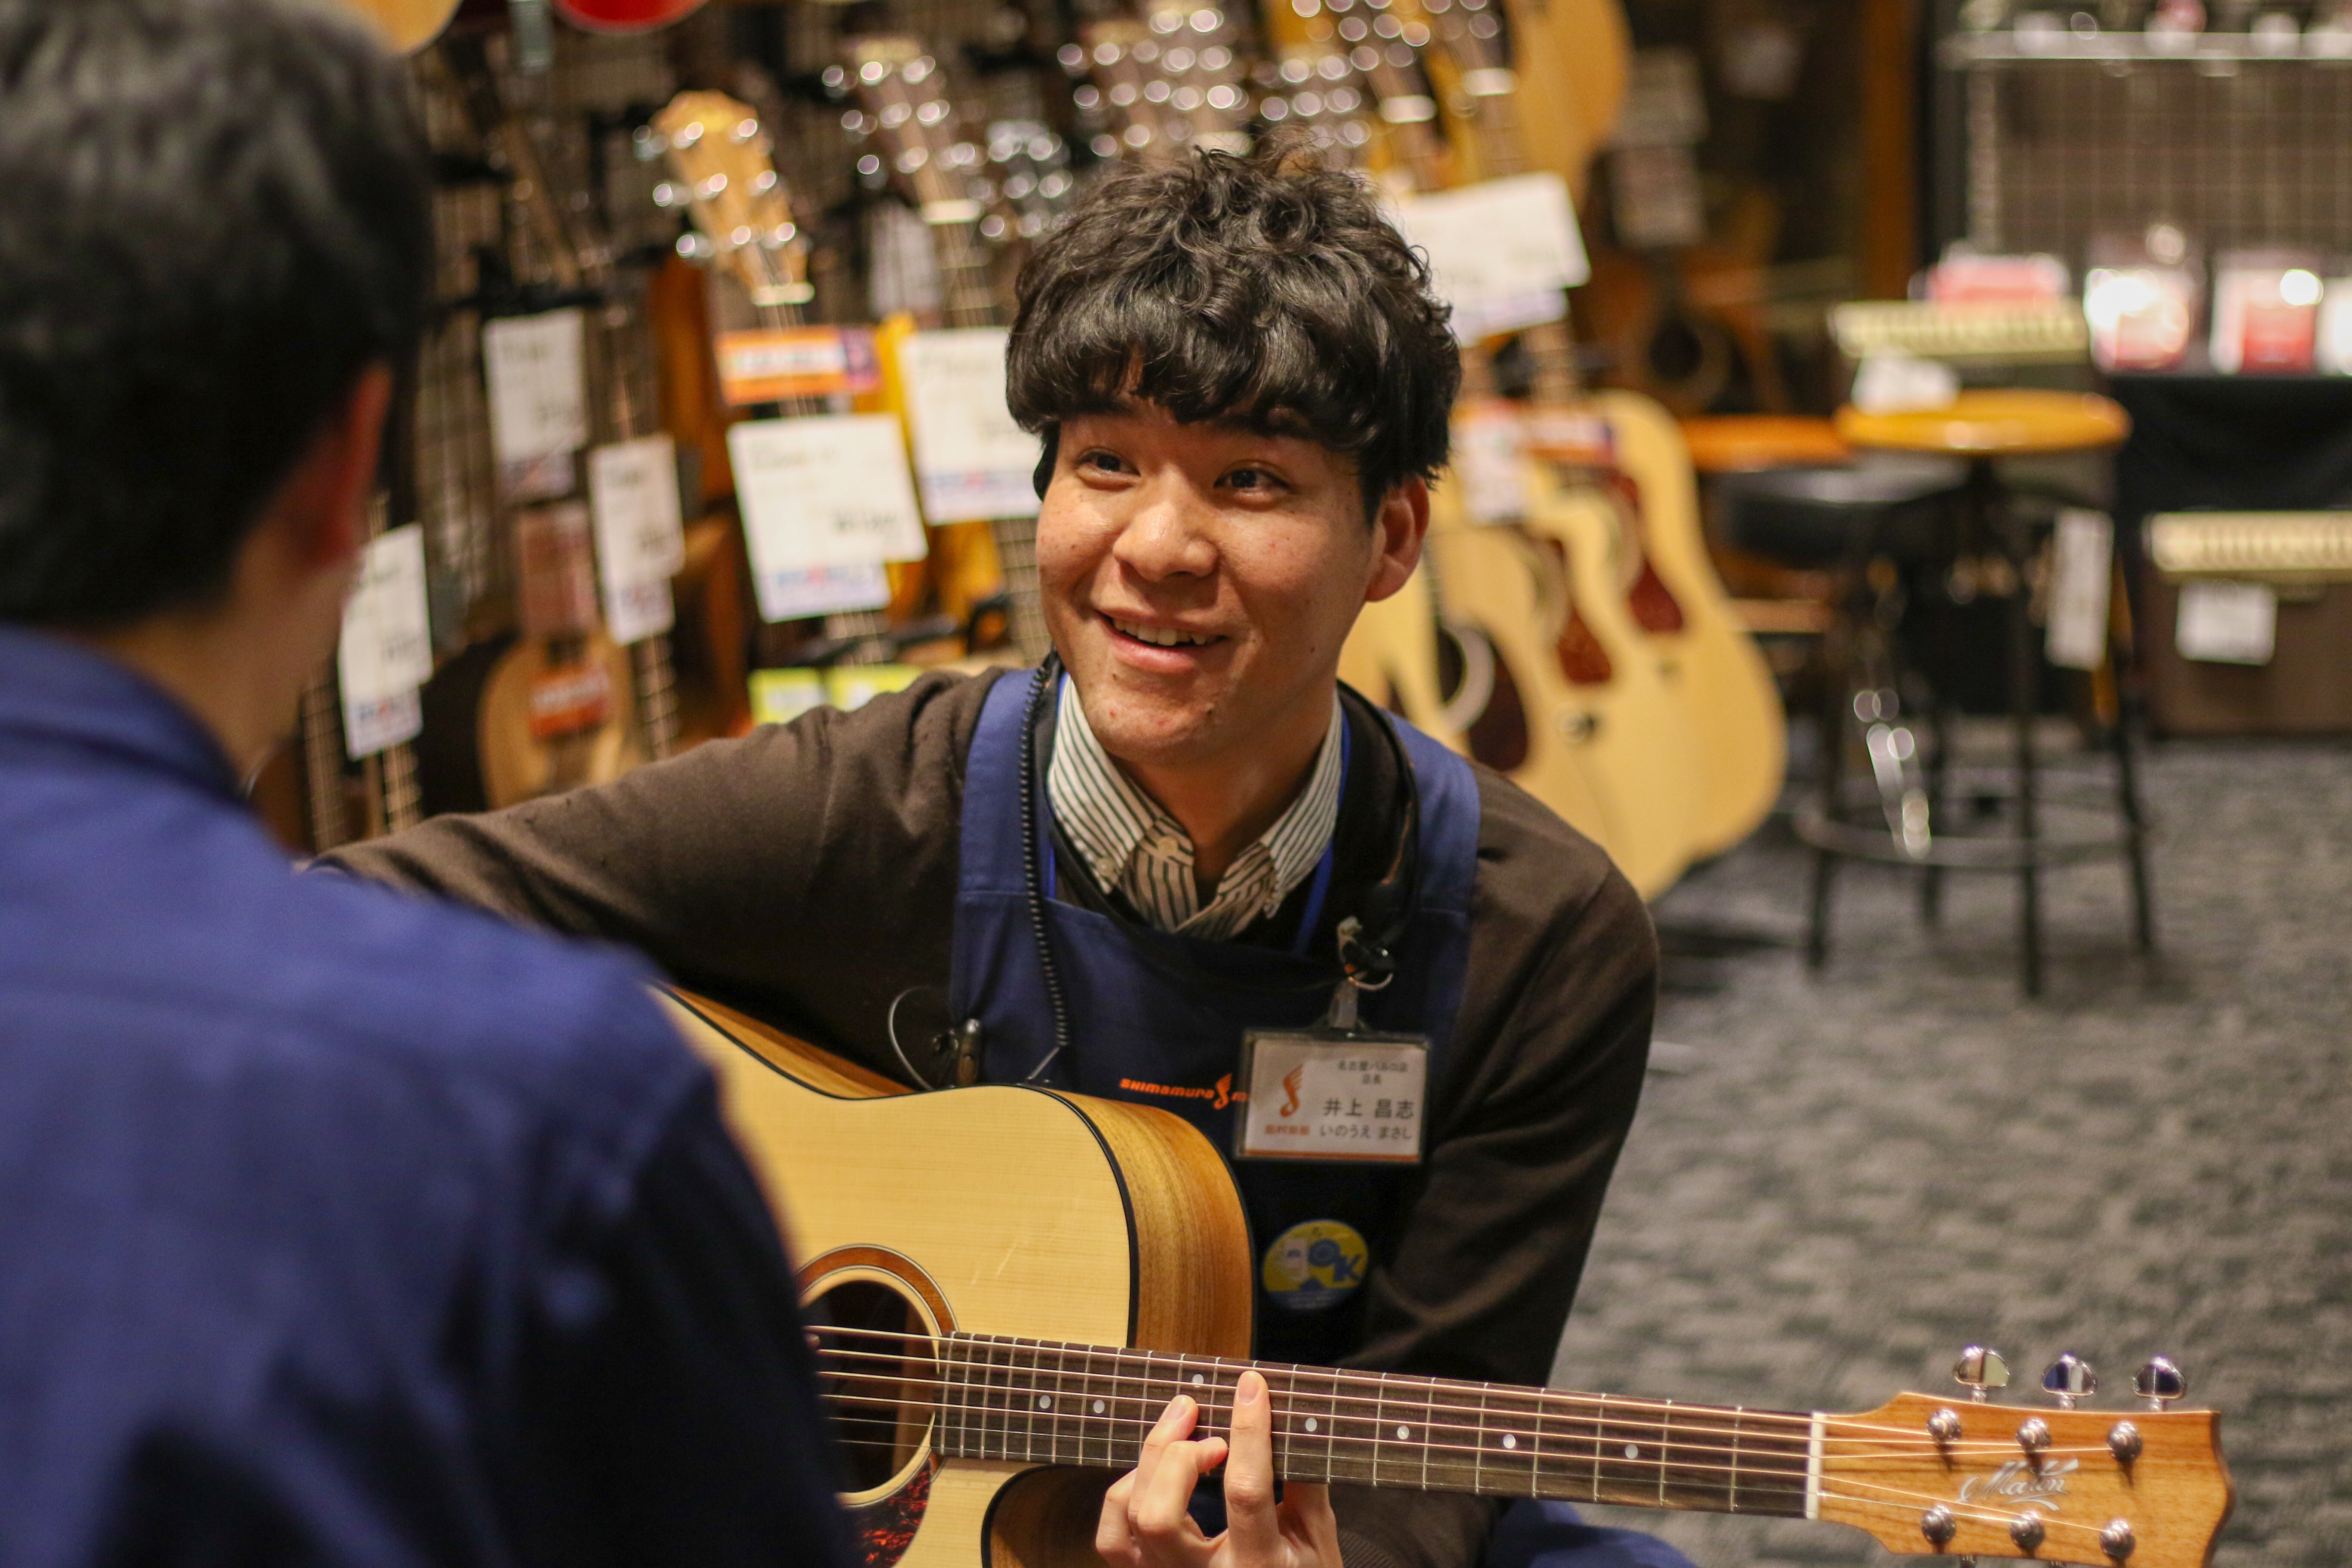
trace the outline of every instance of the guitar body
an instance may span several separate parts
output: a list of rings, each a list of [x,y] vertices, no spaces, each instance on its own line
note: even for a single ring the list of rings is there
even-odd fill
[[[600,631],[585,637],[582,658],[603,663],[613,697],[610,713],[595,727],[548,741],[534,737],[530,727],[533,683],[552,669],[545,644],[535,638],[520,639],[499,658],[484,684],[475,732],[485,798],[492,810],[586,784],[609,782],[648,760],[635,726],[629,721],[633,679],[630,652]]]
[[[1252,1258],[1244,1209],[1220,1157],[1185,1121],[1156,1110],[1004,1085],[918,1096],[707,1001],[665,997],[676,1024],[718,1074],[729,1124],[749,1156],[800,1263],[803,1299],[821,1310],[826,1293],[853,1286],[896,1295],[923,1331],[985,1333],[1237,1357],[1251,1348]],[[845,1500],[872,1563],[915,1568],[1038,1568],[1098,1561],[1090,1547],[1100,1496],[1116,1474],[934,1457],[920,1433],[909,1433],[903,1463]]]
[[[1343,647],[1339,669],[1339,678],[1373,702],[1402,715],[1414,726],[1456,752],[1467,754],[1466,742],[1447,716],[1439,680],[1435,614],[1427,573],[1416,572],[1395,595],[1364,606]]]
[[[1642,499],[1644,542],[1649,561],[1682,611],[1683,629],[1648,637],[1668,670],[1666,685],[1685,713],[1699,751],[1701,784],[1690,829],[1692,855],[1698,859],[1720,854],[1742,841],[1761,824],[1778,801],[1785,779],[1788,732],[1779,690],[1751,636],[1738,624],[1706,550],[1689,453],[1675,420],[1653,400],[1627,392],[1601,392],[1593,398],[1615,438],[1619,465],[1635,479]]]
[[[1656,650],[1627,610],[1619,563],[1623,543],[1610,501],[1597,492],[1563,489],[1537,466],[1525,536],[1549,547],[1566,579],[1563,608],[1570,606],[1605,658],[1606,676],[1576,681],[1571,688],[1586,729],[1577,758],[1609,812],[1604,847],[1644,899],[1656,897],[1673,884],[1694,858],[1693,829],[1703,800],[1702,751],[1690,713],[1669,687]]]
[[[1585,755],[1596,731],[1586,696],[1560,675],[1549,631],[1556,615],[1544,592],[1544,578],[1515,527],[1471,525],[1443,489],[1433,492],[1433,523],[1425,548],[1435,558],[1444,577],[1448,613],[1475,626],[1494,647],[1495,656],[1513,675],[1526,715],[1526,758],[1507,775],[1625,866],[1615,840],[1618,809]]]

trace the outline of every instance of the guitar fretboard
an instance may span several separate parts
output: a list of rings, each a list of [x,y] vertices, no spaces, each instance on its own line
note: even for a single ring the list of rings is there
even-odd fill
[[[1202,1407],[1195,1436],[1229,1433],[1234,1381],[1244,1370],[1259,1370],[1271,1387],[1275,1468],[1286,1479],[1510,1497],[1543,1498],[1796,1517],[1806,1515],[1816,1417],[1785,1413],[1549,1392],[1485,1384],[961,1334],[939,1342],[937,1450],[942,1457],[1126,1469],[1137,1461],[1144,1437],[1174,1394],[1188,1394]]]

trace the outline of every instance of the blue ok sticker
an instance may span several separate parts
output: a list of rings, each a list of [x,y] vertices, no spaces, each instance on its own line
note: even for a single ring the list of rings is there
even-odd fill
[[[1262,1266],[1262,1284],[1274,1303],[1294,1312],[1325,1311],[1341,1302],[1361,1284],[1370,1262],[1370,1248],[1359,1231],[1341,1220],[1325,1219],[1300,1223],[1285,1231],[1266,1250]]]

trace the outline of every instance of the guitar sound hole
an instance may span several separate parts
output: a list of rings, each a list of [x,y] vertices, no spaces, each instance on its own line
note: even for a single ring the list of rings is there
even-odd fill
[[[863,1492],[887,1484],[916,1457],[929,1429],[940,1378],[928,1324],[909,1300],[885,1283],[863,1279],[839,1282],[807,1301],[804,1310],[817,1353],[820,1388],[849,1471],[849,1492]]]

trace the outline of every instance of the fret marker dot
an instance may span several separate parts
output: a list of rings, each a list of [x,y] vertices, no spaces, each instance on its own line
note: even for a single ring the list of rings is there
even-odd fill
[[[1038,1407],[1042,1409],[1050,1409],[1052,1405],[1051,1397],[1040,1395],[1037,1401]]]
[[[1403,1440],[1410,1439],[1410,1427],[1403,1426],[1399,1426],[1396,1429],[1397,1439]]]
[[[1304,1429],[1311,1434],[1318,1430],[1318,1419],[1312,1416],[1307,1416],[1304,1422]]]
[[[1516,1449],[1516,1436],[1507,1435],[1501,1438],[1501,1446],[1507,1449]]]
[[[1104,1413],[1106,1407],[1104,1400],[1097,1399],[1093,1402],[1092,1409],[1095,1414],[1099,1415]]]
[[[1205,1378],[1204,1374],[1195,1373],[1190,1381],[1195,1385],[1202,1385],[1205,1384]]]
[[[1629,1459],[1637,1459],[1640,1456],[1640,1450],[1637,1445],[1627,1444],[1623,1450],[1625,1458]]]

